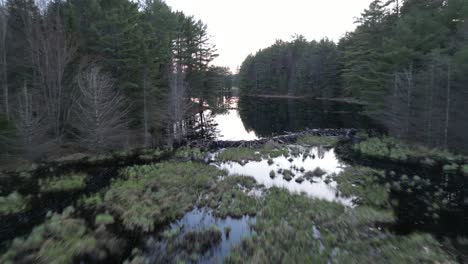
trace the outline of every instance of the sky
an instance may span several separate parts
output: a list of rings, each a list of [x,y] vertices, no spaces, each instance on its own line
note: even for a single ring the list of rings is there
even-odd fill
[[[202,20],[208,27],[209,34],[218,51],[219,57],[214,60],[213,65],[227,66],[234,72],[247,56],[254,53],[260,49],[265,48],[273,44],[277,39],[290,40],[293,35],[298,34],[304,35],[308,40],[314,39],[318,40],[325,37],[337,41],[347,32],[355,29],[354,21],[369,4],[372,0],[244,0],[166,0],[166,2],[174,11],[178,10]]]

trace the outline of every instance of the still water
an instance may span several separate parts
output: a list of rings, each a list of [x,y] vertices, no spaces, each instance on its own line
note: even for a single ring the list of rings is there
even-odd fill
[[[304,193],[313,198],[321,199],[338,202],[348,206],[352,206],[352,199],[341,197],[339,193],[336,189],[336,183],[332,178],[342,172],[347,165],[338,159],[334,150],[322,147],[315,147],[307,150],[303,150],[303,153],[295,156],[292,155],[273,158],[270,164],[266,158],[260,161],[250,161],[245,164],[237,162],[220,162],[215,165],[219,168],[227,170],[230,175],[244,175],[254,177],[258,183],[263,185],[267,188],[275,187],[284,188],[294,193]],[[290,180],[286,180],[281,173],[278,173],[279,170],[290,170],[294,177]],[[318,169],[322,170],[324,175],[318,175],[308,179],[304,175]],[[271,171],[275,172],[275,178],[270,175]]]
[[[234,141],[243,140],[253,140],[293,132],[299,132],[307,129],[330,128],[362,128],[366,129],[370,128],[374,129],[379,128],[378,124],[366,115],[362,114],[363,110],[362,106],[354,104],[321,100],[303,99],[265,98],[244,97],[240,98],[236,97],[222,97],[217,101],[216,106],[204,111],[203,116],[204,122],[215,126],[212,137],[219,140],[230,140]]]

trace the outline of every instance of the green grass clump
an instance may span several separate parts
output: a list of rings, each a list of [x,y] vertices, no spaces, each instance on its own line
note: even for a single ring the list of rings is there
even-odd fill
[[[218,244],[222,241],[222,232],[214,226],[210,228],[205,230],[188,232],[188,233],[184,235],[182,242],[180,244],[180,248],[181,248],[190,255],[202,255],[210,249]]]
[[[115,180],[111,184],[110,188],[105,194],[103,203],[100,207],[121,219],[127,230],[139,230],[145,232],[153,231],[155,227],[173,220],[181,216],[195,204],[199,196],[211,187],[215,185],[217,177],[226,175],[226,172],[219,170],[215,167],[192,162],[164,162],[159,164],[131,167],[127,168],[122,171],[123,178]]]
[[[444,173],[456,173],[459,167],[458,164],[450,164],[448,165],[444,165],[443,168]]]
[[[338,137],[328,136],[321,136],[306,135],[299,137],[297,140],[297,144],[301,145],[310,146],[334,146],[339,142],[339,138]]]
[[[252,148],[229,148],[224,150],[218,154],[217,159],[218,159],[222,161],[234,161],[238,162],[245,161],[261,161],[262,157],[259,151]]]
[[[427,262],[452,263],[453,259],[442,250],[436,241],[429,236],[415,235],[408,237],[400,237],[373,227],[378,223],[392,223],[395,219],[391,212],[363,206],[350,209],[336,203],[311,199],[304,195],[292,195],[287,191],[276,188],[272,188],[266,197],[264,205],[257,217],[256,223],[253,227],[256,234],[246,239],[225,259],[225,263],[329,263],[378,263],[383,261],[387,263],[414,263]]]
[[[188,148],[183,148],[177,149],[174,156],[177,158],[185,159],[198,160],[203,160],[205,156],[205,154],[198,148],[190,148],[186,147]]]
[[[413,157],[428,160],[432,159],[445,160],[452,160],[460,158],[447,151],[438,149],[432,149],[418,145],[410,145],[391,137],[371,137],[353,146],[354,150],[366,155],[379,157],[380,158],[388,158],[399,161],[406,161],[409,157]]]
[[[273,170],[271,170],[269,174],[270,176],[270,178],[274,179],[276,176],[276,172]]]
[[[291,181],[295,176],[295,175],[291,170],[286,169],[282,170],[283,178],[283,179],[287,181]]]
[[[349,167],[337,176],[335,178],[338,190],[346,197],[351,197],[355,196],[358,197],[358,203],[362,205],[369,205],[386,208],[389,207],[389,198],[390,188],[385,185],[380,183],[385,174],[381,171],[365,167]]]
[[[463,165],[462,167],[462,171],[465,176],[468,176],[468,165]]]
[[[86,180],[87,174],[73,174],[71,175],[67,175],[58,177],[54,177],[45,179],[40,179],[39,184],[41,192],[55,192],[72,191],[83,190],[86,186]]]
[[[251,177],[241,176],[229,176],[220,181],[208,191],[207,195],[200,201],[199,206],[206,206],[211,208],[215,216],[223,218],[227,216],[236,217],[241,217],[245,215],[255,215],[258,209],[259,202],[256,197],[249,196],[247,192],[258,186],[257,185],[255,179]]]
[[[16,214],[22,212],[23,212],[28,209],[29,205],[29,198],[23,196],[17,192],[13,192],[7,196],[4,196],[0,197],[0,215],[5,215]]]
[[[162,233],[162,237],[165,239],[173,239],[177,237],[181,233],[182,229],[181,227],[177,227],[175,228],[174,228],[167,230]]]
[[[61,214],[54,214],[41,225],[35,227],[31,233],[25,238],[16,238],[8,249],[0,258],[1,263],[38,263],[74,263],[74,258],[79,256],[88,255],[99,255],[114,254],[118,255],[120,250],[117,245],[115,238],[107,237],[103,235],[98,238],[86,227],[86,222],[82,219],[73,218],[74,209],[69,207]]]
[[[115,221],[112,215],[108,214],[97,214],[95,218],[95,224],[96,226],[105,225],[103,226],[113,224]]]
[[[222,151],[218,154],[217,158],[222,161],[233,161],[237,162],[248,161],[260,161],[264,158],[269,160],[269,165],[273,164],[273,159],[282,156],[287,156],[289,152],[287,147],[274,142],[268,142],[258,148],[251,147],[251,148],[244,147],[236,148],[228,148]]]
[[[163,234],[164,244],[165,244],[164,249],[159,252],[152,263],[197,263],[201,257],[211,249],[219,244],[222,240],[222,231],[215,226],[211,226],[210,228],[206,228],[199,230],[192,230],[186,233],[182,233],[182,229],[178,228],[174,229],[174,231],[168,231]],[[135,256],[131,263],[149,263],[149,260],[144,257],[141,257],[141,253],[136,252]]]
[[[230,226],[226,226],[224,229],[225,235],[228,239],[229,236],[231,231],[231,227]]]

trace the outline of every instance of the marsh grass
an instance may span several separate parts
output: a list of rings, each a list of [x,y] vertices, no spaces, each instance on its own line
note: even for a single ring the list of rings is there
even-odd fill
[[[195,254],[199,256],[203,254],[213,247],[219,244],[222,240],[222,232],[218,228],[214,227],[210,227],[209,229],[189,232],[185,234],[180,244],[180,247],[189,254],[191,255]]]
[[[366,167],[348,167],[343,172],[336,176],[334,178],[337,183],[337,187],[343,196],[348,197],[357,197],[357,204],[374,206],[382,208],[387,208],[390,206],[389,201],[390,188],[386,185],[381,183],[385,176],[383,171],[373,169]]]
[[[258,148],[247,148],[243,147],[235,148],[229,148],[222,151],[217,155],[217,159],[223,161],[233,161],[237,162],[250,161],[260,161],[263,159],[269,159],[269,165],[273,164],[273,159],[282,156],[288,156],[289,151],[287,146],[278,144],[273,142],[268,142]]]
[[[108,211],[113,215],[121,219],[126,229],[147,232],[153,231],[155,227],[174,220],[181,216],[196,204],[198,197],[216,183],[216,179],[220,176],[226,175],[226,172],[216,169],[215,167],[193,162],[164,162],[159,164],[130,167],[125,169],[121,173],[123,178],[112,181],[111,185],[105,194],[102,203],[98,203],[98,210],[103,209]],[[88,203],[99,202],[99,198],[87,198]]]
[[[74,263],[74,259],[77,257],[87,256],[96,261],[104,259],[108,253],[116,256],[120,255],[121,241],[107,234],[105,230],[98,230],[94,233],[86,227],[86,222],[81,219],[73,218],[74,209],[69,207],[61,214],[54,214],[42,224],[34,228],[32,232],[27,237],[15,239],[4,254],[0,258],[0,263],[31,263],[31,261],[37,263]]]
[[[78,174],[73,174],[56,177],[48,178],[39,180],[39,184],[41,192],[58,192],[73,191],[82,190],[86,187],[86,183],[87,175],[80,173]]]
[[[229,216],[236,218],[239,218],[245,215],[255,215],[259,207],[260,203],[259,199],[256,197],[248,195],[248,192],[253,189],[259,187],[254,178],[245,176],[229,176],[220,181],[208,191],[204,198],[197,204],[200,206],[205,206],[211,208],[215,216],[222,218]]]
[[[112,215],[108,214],[97,214],[95,218],[95,224],[96,226],[107,225],[113,224],[115,221]]]
[[[437,149],[432,149],[418,145],[409,145],[402,141],[389,137],[371,137],[353,146],[354,150],[366,155],[382,158],[386,158],[398,161],[406,161],[410,158],[426,159],[426,161],[435,160],[451,161],[463,158],[453,154],[445,150]]]
[[[305,146],[335,146],[339,141],[339,137],[327,136],[323,136],[303,135],[305,136],[300,136],[297,140],[297,144]]]
[[[26,211],[29,207],[29,197],[25,197],[17,192],[13,192],[7,196],[4,196],[0,197],[0,216],[1,216],[20,213]]]
[[[229,148],[222,151],[217,155],[217,159],[223,161],[234,161],[238,162],[245,161],[261,161],[262,158],[260,153],[256,150],[252,148]]]
[[[203,160],[205,156],[205,152],[204,154],[199,148],[195,148],[183,147],[185,148],[181,148],[177,149],[174,155],[175,159],[176,158],[191,160]]]
[[[413,263],[428,262],[453,263],[453,259],[440,249],[440,245],[431,237],[427,235],[414,235],[406,237],[399,237],[385,231],[381,231],[374,227],[378,223],[391,223],[395,220],[392,212],[379,210],[364,206],[352,209],[347,209],[340,204],[319,200],[313,200],[304,195],[293,195],[284,190],[272,188],[266,197],[264,206],[257,217],[257,221],[253,228],[256,234],[246,239],[225,259],[225,263],[280,263],[286,261],[292,263],[377,263],[383,260],[387,263]]]

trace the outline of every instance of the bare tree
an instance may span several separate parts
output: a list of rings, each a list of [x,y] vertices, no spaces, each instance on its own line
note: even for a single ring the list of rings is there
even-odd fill
[[[0,78],[3,82],[1,84],[3,89],[3,103],[6,116],[9,121],[10,115],[9,96],[9,92],[7,72],[7,54],[6,39],[7,33],[8,15],[6,6],[4,1],[0,0],[0,54],[1,74]]]
[[[15,121],[18,138],[20,142],[20,148],[25,155],[29,158],[37,158],[39,154],[43,153],[46,149],[48,144],[46,139],[47,129],[45,119],[37,104],[38,101],[33,99],[38,95],[36,95],[28,89],[28,84],[24,81],[22,92],[19,96],[17,103],[16,116]]]
[[[49,123],[55,138],[60,140],[62,133],[63,125],[66,120],[71,98],[69,96],[71,93],[66,89],[68,88],[64,83],[66,68],[73,58],[76,51],[76,47],[72,43],[66,32],[58,8],[50,8],[45,14],[42,22],[31,25],[32,31],[30,37],[31,54],[34,67],[37,74],[37,83],[41,92],[43,102]]]
[[[112,148],[119,144],[119,140],[122,139],[127,128],[127,118],[128,110],[123,98],[113,86],[113,81],[109,76],[101,72],[100,66],[92,65],[86,69],[81,71],[77,79],[80,95],[75,112],[78,122],[77,129],[79,132],[77,136],[82,144],[94,151],[100,151]]]
[[[177,65],[175,72],[172,73],[172,77],[170,83],[169,106],[169,139],[169,145],[172,145],[173,141],[180,141],[184,135],[187,131],[184,121],[187,113],[190,107],[190,103],[186,99],[188,85],[185,80],[185,75],[180,65]]]

